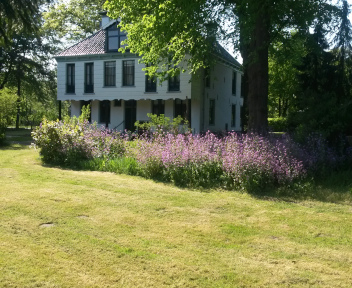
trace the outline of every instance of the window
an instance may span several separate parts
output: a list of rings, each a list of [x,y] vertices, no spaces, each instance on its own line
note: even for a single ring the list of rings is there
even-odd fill
[[[120,30],[121,29],[114,25],[113,25],[107,29],[107,50],[110,51],[118,51],[119,48],[124,47],[126,46],[120,43],[128,38],[125,32]]]
[[[209,125],[214,125],[215,123],[215,99],[210,99],[209,102]]]
[[[157,91],[156,86],[157,82],[156,77],[151,77],[147,75],[146,74],[145,83],[145,91],[148,92],[155,92]]]
[[[162,114],[164,114],[165,106],[165,101],[160,99],[156,100],[152,100],[152,114],[155,114],[159,116]]]
[[[231,126],[234,127],[236,126],[236,105],[234,104],[232,104],[231,117]]]
[[[107,86],[116,86],[116,62],[114,61],[110,61],[108,62],[104,62],[104,85]]]
[[[180,91],[180,76],[178,75],[174,76],[169,76],[168,83],[168,91]]]
[[[207,68],[205,70],[205,86],[206,88],[210,88],[210,70],[211,69]]]
[[[94,93],[94,63],[85,63],[85,87],[84,92],[87,93]]]
[[[155,76],[153,77],[151,77],[147,75],[145,77],[145,92],[156,92],[157,90],[156,86],[157,82],[157,80]],[[150,65],[148,64],[146,64],[146,67],[150,67]]]
[[[123,86],[134,86],[134,60],[125,60],[127,61],[123,61]]]
[[[175,99],[175,107],[174,116],[175,118],[179,116],[183,117],[182,118],[190,120],[191,118],[191,102],[190,100],[187,100]],[[188,101],[188,105],[187,106],[187,101]]]
[[[66,81],[66,93],[75,93],[75,64],[67,64],[67,69],[66,74],[67,78]]]
[[[101,123],[105,123],[107,127],[110,122],[110,101],[106,100],[102,101],[100,101],[99,118],[99,122]]]
[[[232,80],[232,95],[236,95],[237,78],[237,74],[234,70]]]

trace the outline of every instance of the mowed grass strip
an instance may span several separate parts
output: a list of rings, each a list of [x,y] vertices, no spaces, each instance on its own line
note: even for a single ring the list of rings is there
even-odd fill
[[[0,152],[0,287],[323,287],[352,287],[352,207],[347,204],[336,204],[313,201],[285,202],[281,201],[257,199],[245,193],[222,191],[203,191],[182,189],[140,178],[108,173],[67,170],[43,166],[40,161],[38,151],[17,145]]]

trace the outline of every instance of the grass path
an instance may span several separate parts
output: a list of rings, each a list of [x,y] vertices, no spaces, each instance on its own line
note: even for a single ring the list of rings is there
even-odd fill
[[[352,206],[345,204],[335,204],[312,201],[285,202],[256,199],[247,194],[237,192],[186,190],[136,177],[97,172],[76,171],[45,167],[41,163],[37,151],[17,145],[0,150],[0,287],[352,287]]]

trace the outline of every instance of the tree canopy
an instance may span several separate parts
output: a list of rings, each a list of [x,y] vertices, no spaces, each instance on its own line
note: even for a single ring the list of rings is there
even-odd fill
[[[0,90],[16,92],[17,96],[17,113],[16,126],[19,127],[20,116],[29,119],[29,115],[34,113],[32,106],[46,106],[41,108],[44,111],[48,112],[48,107],[53,108],[55,105],[56,88],[55,73],[50,62],[51,60],[50,56],[55,52],[55,46],[49,41],[45,32],[42,28],[43,22],[42,13],[45,9],[45,5],[49,4],[50,0],[36,0],[32,1],[22,0],[2,0],[0,4],[1,27],[0,32]],[[44,105],[37,105],[39,103]]]
[[[60,1],[52,3],[49,8],[43,14],[45,22],[44,25],[44,29],[50,33],[51,31],[51,36],[57,40],[64,39],[70,43],[79,41],[89,36],[98,29],[101,17],[98,12],[102,10],[102,6],[105,0],[73,0],[69,1]]]
[[[213,44],[215,39],[230,39],[241,52],[244,63],[245,80],[248,84],[247,88],[249,119],[248,127],[251,132],[267,133],[268,101],[268,53],[270,45],[274,42],[280,41],[283,34],[288,33],[289,28],[308,29],[315,19],[320,18],[327,22],[331,17],[332,7],[329,0],[317,0],[301,1],[287,0],[283,1],[265,0],[199,0],[195,1],[175,0],[109,0],[104,4],[110,16],[115,19],[119,18],[121,28],[127,31],[129,35],[127,42],[128,48],[134,53],[141,55],[143,62],[152,64],[147,69],[149,73],[154,74],[161,66],[162,76],[168,73],[173,73],[175,67],[183,61],[186,54],[193,55],[188,60],[188,70],[193,73],[202,67],[206,67],[210,62]]]

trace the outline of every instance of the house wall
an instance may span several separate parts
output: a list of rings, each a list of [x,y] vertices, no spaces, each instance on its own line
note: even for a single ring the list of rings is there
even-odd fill
[[[243,99],[241,96],[241,82],[242,74],[238,70],[236,73],[236,95],[232,95],[232,86],[233,68],[223,63],[218,63],[210,69],[210,88],[204,87],[204,124],[203,131],[223,131],[227,130],[241,131],[240,114],[240,108],[243,104]],[[209,124],[209,113],[210,99],[215,99],[215,124]],[[232,104],[236,104],[236,114],[235,125],[231,125]]]
[[[68,100],[112,100],[116,99],[131,100],[158,99],[182,99],[191,98],[191,86],[190,82],[191,76],[187,73],[181,73],[180,78],[180,91],[174,92],[169,92],[167,80],[162,83],[158,80],[156,93],[151,93],[145,92],[145,72],[141,70],[145,67],[144,64],[138,63],[138,58],[130,56],[126,57],[121,54],[112,54],[97,55],[89,57],[67,57],[63,59],[57,59],[58,63],[57,69],[58,85],[58,90],[57,95],[59,100],[63,101]],[[122,60],[135,60],[135,86],[129,87],[122,86]],[[116,60],[116,87],[104,87],[104,62]],[[94,62],[94,93],[84,93],[84,64]],[[66,65],[71,63],[75,65],[75,93],[66,94]]]
[[[125,113],[125,101],[121,101],[121,106],[117,107],[114,106],[114,101],[111,101],[111,116],[110,120],[109,129],[115,129],[119,131],[123,131],[125,129],[124,125]],[[136,112],[136,116],[137,120],[142,121],[149,121],[147,114],[152,112],[152,105],[151,100],[138,100],[137,103]],[[99,125],[105,126],[105,123],[99,123],[100,115],[100,100],[95,100],[91,102],[91,120]],[[174,107],[173,100],[165,100],[165,116],[173,120],[174,114]],[[75,116],[78,117],[81,113],[81,101],[71,101],[71,116]]]
[[[232,75],[234,68],[225,64],[220,62],[210,69],[210,88],[205,88],[204,74],[204,70],[200,70],[197,75],[192,76],[186,72],[180,75],[180,92],[167,92],[168,86],[167,80],[162,83],[158,82],[156,93],[145,93],[145,83],[144,64],[139,64],[137,58],[124,56],[121,54],[107,54],[82,57],[68,57],[58,60],[58,100],[71,100],[71,115],[80,116],[81,100],[92,100],[92,120],[102,125],[106,123],[99,123],[100,101],[105,100],[111,100],[111,121],[109,125],[110,130],[118,126],[117,130],[125,130],[124,124],[120,125],[125,119],[124,101],[121,101],[121,107],[115,107],[113,100],[117,99],[128,100],[137,100],[137,108],[136,115],[137,120],[144,121],[148,120],[147,114],[152,112],[151,100],[161,99],[165,100],[165,117],[174,118],[174,99],[191,99],[192,103],[191,119],[192,131],[196,133],[207,131],[224,131],[226,127],[230,130],[240,131],[240,108],[243,104],[243,99],[240,97],[241,93],[241,73],[237,71],[237,76],[236,95],[232,95]],[[135,86],[131,87],[122,87],[122,60],[135,60]],[[116,87],[104,87],[104,61],[116,60]],[[84,64],[94,62],[94,93],[84,93]],[[66,64],[75,63],[75,94],[66,94]],[[215,99],[215,125],[209,125],[209,99]],[[236,118],[235,125],[231,127],[231,114],[232,104],[236,104]]]

